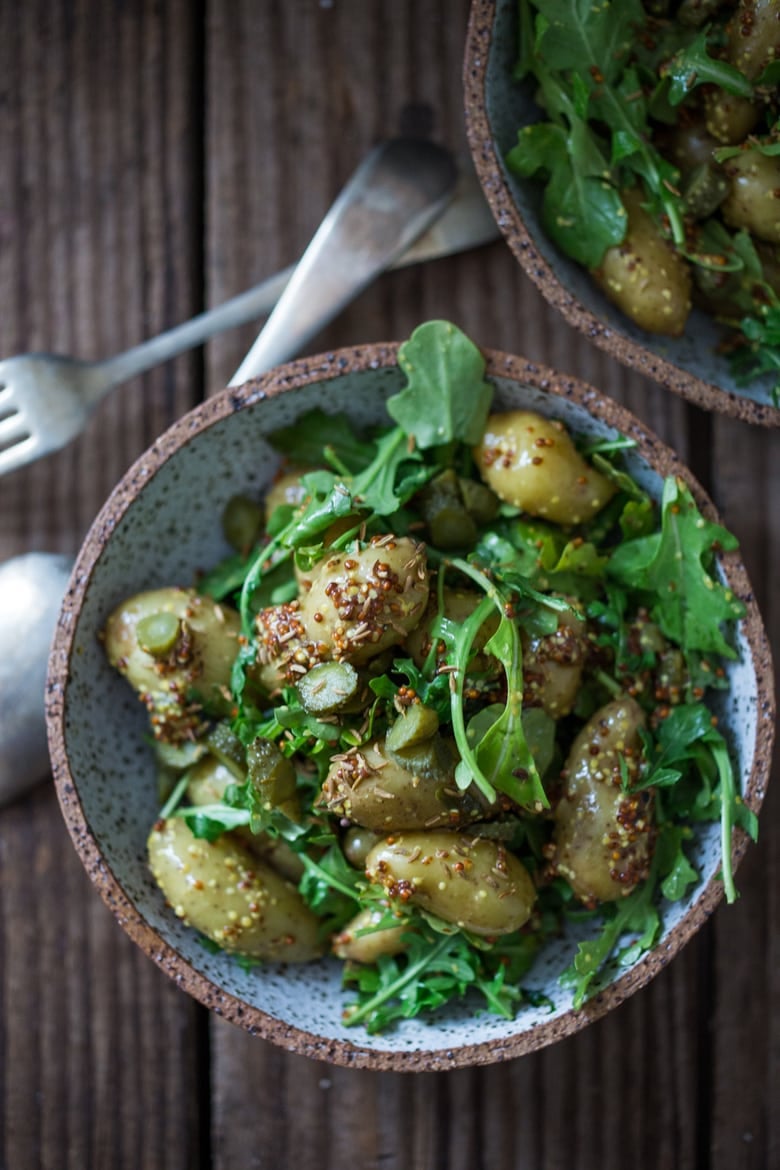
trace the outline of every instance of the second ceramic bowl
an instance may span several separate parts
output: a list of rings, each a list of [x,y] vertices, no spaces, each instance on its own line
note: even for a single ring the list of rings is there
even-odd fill
[[[678,339],[655,336],[638,328],[603,296],[584,269],[561,253],[547,237],[541,225],[541,186],[532,179],[520,179],[505,164],[506,153],[516,144],[519,128],[540,119],[540,112],[534,101],[532,84],[517,84],[512,75],[517,56],[517,5],[514,0],[472,0],[464,65],[465,109],[469,141],[477,173],[499,227],[520,264],[549,301],[567,321],[616,358],[705,409],[718,411],[764,426],[780,426],[780,410],[771,404],[768,376],[742,388],[736,384],[725,356],[717,350],[724,335],[712,318],[697,309],[692,311],[684,336]]]

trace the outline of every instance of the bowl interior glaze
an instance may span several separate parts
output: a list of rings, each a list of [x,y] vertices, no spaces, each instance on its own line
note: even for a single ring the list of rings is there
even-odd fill
[[[709,914],[720,897],[718,825],[705,826],[697,839],[696,856],[703,880],[684,902],[664,907],[664,940],[657,950],[620,975],[579,1013],[571,1012],[569,993],[557,986],[556,975],[569,962],[577,934],[574,930],[544,952],[526,983],[549,994],[555,1009],[529,1007],[511,1021],[461,1008],[438,1016],[434,1024],[410,1021],[386,1035],[372,1036],[343,1026],[339,964],[328,960],[306,966],[267,965],[248,972],[223,954],[210,954],[167,908],[146,866],[145,840],[158,811],[153,759],[145,740],[147,714],[125,682],[108,666],[97,635],[112,607],[136,591],[168,584],[190,584],[195,570],[208,568],[227,552],[219,525],[222,506],[237,491],[259,494],[278,462],[264,437],[316,405],[330,412],[346,411],[357,425],[384,420],[383,401],[403,385],[392,345],[344,351],[281,368],[261,380],[218,394],[171,428],[128,472],[97,517],[78,558],[59,620],[47,687],[47,714],[55,779],[65,820],[92,880],[127,932],[188,992],[225,1017],[296,1052],[343,1064],[401,1070],[436,1069],[490,1062],[536,1049],[580,1028],[623,1000],[664,965]],[[616,429],[638,440],[628,461],[633,474],[656,496],[664,473],[683,474],[710,515],[713,508],[670,451],[621,408],[588,386],[495,352],[487,365],[498,408],[521,406],[561,418],[575,434],[615,436]],[[739,631],[738,659],[730,668],[731,685],[720,712],[751,807],[760,807],[767,775],[773,724],[771,672],[764,634],[743,569],[734,554],[723,559],[723,569],[734,591],[748,602],[749,612]],[[733,847],[737,858],[746,844],[741,834]]]
[[[772,405],[770,391],[772,379],[767,375],[748,386],[737,386],[725,356],[717,350],[725,335],[713,318],[697,309],[692,310],[684,336],[678,339],[655,336],[640,329],[606,299],[583,268],[560,252],[545,234],[541,219],[542,185],[533,179],[523,179],[510,172],[504,161],[508,151],[517,143],[518,128],[545,117],[533,100],[533,82],[517,83],[512,76],[517,44],[517,4],[512,0],[472,0],[464,66],[464,87],[468,136],[477,173],[498,225],[517,259],[548,300],[573,325],[616,358],[705,409],[716,410],[767,426],[780,426],[780,409]]]

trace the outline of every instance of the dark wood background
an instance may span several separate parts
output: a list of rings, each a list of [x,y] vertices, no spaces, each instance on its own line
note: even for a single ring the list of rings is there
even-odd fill
[[[175,987],[124,935],[87,880],[63,826],[52,786],[48,782],[0,813],[0,1165],[4,1168],[298,1168],[621,1170],[628,1166],[729,1170],[780,1167],[780,855],[777,792],[769,791],[760,836],[738,875],[743,899],[718,913],[668,970],[611,1016],[547,1051],[502,1065],[441,1074],[393,1075],[334,1068],[286,1053],[210,1016]],[[0,0],[0,354],[49,349],[85,357],[108,356],[237,292],[298,257],[339,188],[372,143],[429,118],[439,141],[465,152],[461,77],[468,0]],[[775,647],[780,633],[776,583],[780,566],[780,435],[703,413],[608,360],[550,311],[501,241],[484,249],[383,277],[311,347],[403,338],[428,316],[449,316],[481,344],[513,351],[580,375],[626,404],[690,462],[736,531]],[[0,480],[0,559],[31,549],[75,552],[99,506],[133,459],[176,417],[227,381],[255,335],[249,327],[126,386],[101,406],[84,436],[63,452]]]

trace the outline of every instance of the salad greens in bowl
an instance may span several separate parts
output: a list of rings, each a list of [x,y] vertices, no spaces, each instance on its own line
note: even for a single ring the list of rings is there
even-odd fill
[[[465,100],[469,140],[480,180],[501,230],[527,274],[568,321],[624,362],[701,406],[774,427],[780,423],[780,25],[780,12],[774,0],[613,0],[593,5],[574,0],[473,0],[464,65]]]
[[[625,999],[671,959],[722,898],[736,899],[736,864],[755,832],[769,771],[774,718],[771,665],[763,628],[737,548],[700,487],[672,453],[634,418],[588,385],[502,353],[483,353],[453,324],[434,320],[403,343],[352,349],[291,364],[204,403],[166,433],[120,482],[85,540],[60,617],[46,694],[54,775],[66,822],[91,877],[127,932],[186,990],[228,1019],[300,1053],[344,1064],[403,1070],[446,1068],[510,1058],[575,1032]]]

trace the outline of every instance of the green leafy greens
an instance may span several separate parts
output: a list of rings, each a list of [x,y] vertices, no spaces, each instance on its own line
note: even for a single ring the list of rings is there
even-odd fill
[[[614,498],[589,522],[566,529],[508,506],[483,513],[471,548],[450,550],[426,545],[432,588],[426,616],[430,638],[415,650],[403,644],[351,672],[362,675],[360,702],[308,707],[303,687],[289,683],[266,695],[254,675],[257,610],[289,603],[297,590],[296,567],[307,573],[334,548],[357,552],[372,539],[427,531],[418,492],[443,470],[461,477],[474,477],[473,448],[484,432],[492,396],[481,353],[453,324],[430,321],[398,351],[406,383],[387,403],[394,425],[360,436],[347,421],[316,410],[273,439],[282,452],[306,455],[302,505],[276,510],[258,546],[246,557],[231,558],[204,576],[200,586],[217,598],[234,598],[240,610],[243,636],[231,679],[235,709],[228,731],[181,755],[181,772],[160,815],[183,817],[196,837],[212,842],[224,833],[249,831],[297,859],[299,893],[326,941],[351,932],[357,911],[372,912],[356,930],[357,938],[400,928],[401,950],[345,965],[346,1023],[377,1031],[474,994],[486,1009],[509,1018],[524,1005],[551,1006],[533,984],[533,957],[569,918],[588,931],[562,976],[578,1008],[612,973],[655,945],[662,928],[664,900],[677,902],[698,884],[695,825],[720,820],[723,883],[728,901],[737,896],[730,858],[735,826],[756,837],[756,818],[740,797],[726,741],[705,702],[705,686],[724,685],[722,661],[734,658],[731,630],[746,610],[718,574],[717,553],[735,548],[731,534],[701,514],[685,482],[668,477],[657,506],[626,470],[622,454],[633,445],[620,436],[593,444],[585,453],[614,486]],[[322,796],[335,761],[359,761],[382,741],[392,758],[389,735],[403,715],[426,708],[429,729],[421,738],[455,746],[444,780],[423,759],[415,784],[431,783],[470,800],[479,811],[465,825],[466,837],[502,843],[533,876],[539,899],[528,924],[505,935],[479,936],[370,880],[348,850],[349,807],[334,812]],[[614,696],[636,695],[648,718],[637,772],[622,757],[618,779],[624,795],[652,792],[655,844],[646,877],[625,897],[597,908],[577,906],[573,885],[550,864],[554,820],[568,753],[580,728]],[[576,704],[557,719],[543,708],[533,690],[535,647],[552,643],[575,617],[585,628]],[[282,773],[291,768],[300,810],[268,798],[269,787],[248,766],[255,746],[273,744]],[[202,767],[202,751],[227,754],[232,781],[208,804],[187,803],[191,767]],[[561,61],[581,51],[583,37],[609,39],[618,58],[629,24],[609,28],[580,4],[577,21],[554,50]],[[471,597],[471,607],[457,621],[447,610],[448,589]],[[546,19],[560,21],[565,3],[546,5]],[[674,685],[664,681],[670,654],[680,677]]]
[[[729,33],[715,20],[698,29],[648,11],[640,0],[519,0],[518,51],[514,79],[535,84],[534,95],[545,117],[522,127],[506,158],[509,169],[522,178],[536,177],[543,186],[541,217],[545,233],[569,257],[592,271],[600,267],[608,250],[624,243],[628,222],[622,192],[638,185],[659,231],[691,265],[694,280],[712,300],[710,311],[735,331],[727,351],[737,384],[744,385],[765,374],[773,377],[773,401],[780,395],[780,312],[778,296],[746,231],[728,228],[718,213],[718,199],[699,208],[685,194],[693,179],[690,163],[675,165],[676,154],[668,148],[668,130],[678,122],[703,122],[700,93],[753,104],[762,116],[746,141],[713,150],[708,188],[720,181],[723,199],[729,183],[718,165],[748,149],[773,157],[780,149],[778,138],[777,62],[770,61],[759,77],[752,80],[724,58],[723,44]]]

